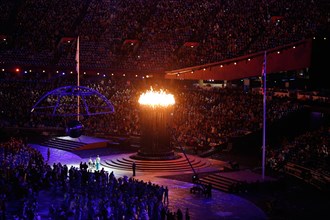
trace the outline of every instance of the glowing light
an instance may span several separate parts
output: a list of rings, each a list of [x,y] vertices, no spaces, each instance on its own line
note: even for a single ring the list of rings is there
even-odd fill
[[[151,88],[151,89],[144,93],[140,95],[139,99],[139,103],[142,105],[145,105],[153,107],[165,107],[170,106],[175,104],[175,100],[173,95],[167,93],[163,90],[158,91],[154,91],[152,87]]]

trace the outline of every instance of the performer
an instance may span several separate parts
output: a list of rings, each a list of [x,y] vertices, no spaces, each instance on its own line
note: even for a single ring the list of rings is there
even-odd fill
[[[101,160],[98,154],[95,161],[96,165],[96,170],[98,171],[100,168],[100,160]]]
[[[46,163],[48,163],[50,158],[50,148],[48,148],[47,153],[47,159]]]
[[[91,156],[90,159],[88,161],[88,171],[90,171],[91,172],[93,168],[93,162]]]
[[[166,185],[164,192],[164,198],[163,196],[164,200],[163,202],[165,206],[166,203],[168,206],[169,202],[169,196],[168,198],[169,194],[169,191],[167,186]]]
[[[133,161],[132,168],[133,172],[133,176],[137,175],[136,174],[135,171],[136,173],[136,166],[135,161]]]
[[[210,198],[212,197],[212,185],[210,182],[207,186],[207,197]]]

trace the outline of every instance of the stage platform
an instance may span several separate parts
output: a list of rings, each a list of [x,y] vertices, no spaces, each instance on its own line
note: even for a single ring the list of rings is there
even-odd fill
[[[99,138],[89,136],[85,136],[83,135],[77,138],[73,138],[69,136],[64,136],[58,137],[59,139],[72,141],[77,142],[83,143],[86,144],[91,144],[105,142],[109,141],[107,139]]]
[[[74,149],[75,150],[80,150],[91,149],[102,148],[107,147],[112,144],[117,144],[107,139],[81,135],[83,136],[81,136],[77,138],[72,138],[68,136],[66,136],[58,137],[58,139],[64,140],[66,141],[75,142],[79,144],[83,144],[79,147]]]
[[[92,149],[96,149],[108,147],[116,147],[121,145],[121,143],[110,139],[98,138],[96,137],[86,136],[83,135],[77,138],[73,138],[69,136],[64,136],[54,137],[47,140],[40,145],[47,146],[53,148],[69,151],[75,151]]]

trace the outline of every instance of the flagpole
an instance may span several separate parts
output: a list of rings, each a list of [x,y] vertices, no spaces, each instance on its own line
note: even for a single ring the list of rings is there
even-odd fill
[[[264,181],[265,175],[265,166],[266,148],[266,73],[267,55],[265,50],[264,54],[264,58],[262,71],[262,75],[263,89],[262,88],[263,94],[263,133],[262,150],[262,178]]]
[[[79,90],[80,82],[80,76],[79,59],[79,46],[80,48],[79,41],[79,37],[78,35],[77,41],[76,58],[76,63],[77,79],[77,84]],[[80,116],[80,99],[79,94],[78,92],[77,101],[77,119],[79,122]]]

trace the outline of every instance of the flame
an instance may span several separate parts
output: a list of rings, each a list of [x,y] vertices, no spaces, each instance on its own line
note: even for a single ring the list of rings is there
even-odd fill
[[[152,87],[151,88],[151,89],[144,93],[140,95],[139,99],[139,103],[142,105],[146,105],[154,107],[165,107],[176,104],[175,103],[175,100],[173,95],[172,94],[168,94],[163,90],[158,91],[154,91]]]

